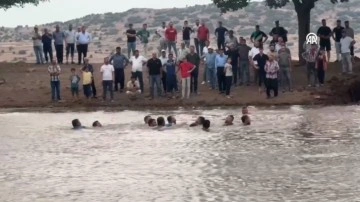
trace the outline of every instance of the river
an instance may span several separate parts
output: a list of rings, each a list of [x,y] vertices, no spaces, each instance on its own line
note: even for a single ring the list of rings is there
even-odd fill
[[[206,201],[227,202],[309,201],[332,201],[347,202],[360,201],[360,108],[353,106],[310,108],[294,106],[287,108],[250,108],[252,125],[245,127],[240,124],[240,109],[220,109],[185,111],[141,111],[62,113],[6,113],[0,113],[0,202],[66,202],[70,201],[99,202],[113,202],[117,201],[132,202],[201,202]],[[147,128],[143,123],[143,117],[148,114],[155,116],[176,115],[178,124],[184,123],[188,124],[201,114],[211,121],[211,132],[205,132],[198,128],[179,127],[172,130],[158,131]],[[89,126],[95,120],[99,120],[105,127],[100,129],[71,130],[71,121],[78,117],[83,124]],[[223,118],[229,114],[235,114],[235,126],[222,127]]]

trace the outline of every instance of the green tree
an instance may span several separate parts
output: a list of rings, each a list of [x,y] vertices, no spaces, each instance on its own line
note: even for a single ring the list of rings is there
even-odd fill
[[[302,51],[303,53],[302,45],[306,39],[306,35],[310,32],[310,18],[311,10],[315,7],[315,3],[320,0],[292,0],[294,7],[295,11],[297,14],[298,21],[299,51],[299,55],[300,63],[305,63],[301,56]],[[251,0],[213,0],[213,3],[220,9],[222,13],[229,11],[233,11],[244,8],[250,4]],[[267,6],[271,8],[279,8],[283,7],[291,1],[289,0],[265,0]],[[349,0],[328,0],[334,4],[341,2],[341,3],[345,2],[349,2]]]
[[[48,0],[0,0],[0,9],[7,9],[14,6],[24,6],[26,4],[32,4],[37,5],[41,2],[46,1],[50,1]]]

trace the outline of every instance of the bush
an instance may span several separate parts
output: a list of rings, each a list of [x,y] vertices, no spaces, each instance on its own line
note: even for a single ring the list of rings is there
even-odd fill
[[[139,16],[132,16],[127,19],[127,24],[131,23],[133,24],[142,23],[147,20],[145,19],[147,18],[143,18]]]
[[[17,53],[20,55],[25,55],[26,54],[26,50],[21,50]]]

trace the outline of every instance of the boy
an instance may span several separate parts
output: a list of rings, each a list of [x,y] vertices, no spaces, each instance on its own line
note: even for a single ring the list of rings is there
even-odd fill
[[[158,117],[157,120],[157,127],[158,125],[157,129],[159,129],[165,126],[165,119],[162,117]]]
[[[182,99],[189,99],[190,95],[190,86],[191,76],[191,72],[195,70],[196,66],[188,61],[186,58],[184,58],[182,63],[179,66],[178,72],[179,70],[181,71],[182,87]]]
[[[71,68],[71,71],[72,75],[70,76],[71,86],[71,91],[73,99],[75,96],[76,95],[77,100],[79,97],[79,86],[80,78],[76,73],[76,72],[75,68]]]
[[[209,132],[210,122],[209,120],[204,120],[204,122],[202,124],[203,128],[201,129],[207,132]]]
[[[84,128],[86,127],[82,126],[81,121],[80,123],[79,119],[73,119],[72,122],[73,129],[80,129]]]
[[[206,119],[202,116],[198,117],[196,121],[194,123],[190,124],[190,127],[194,127],[197,126],[202,125],[205,120]]]
[[[102,127],[102,124],[98,121],[97,120],[93,122],[92,126],[95,127]]]
[[[171,116],[168,116],[167,118],[168,124],[165,126],[170,127],[172,127],[170,126],[176,125],[176,121],[175,117]]]
[[[144,117],[144,120],[145,124],[149,124],[148,123],[151,118],[151,117],[152,116],[148,115]]]
[[[231,64],[231,58],[228,58],[224,68],[225,78],[225,84],[226,94],[227,98],[231,98],[230,93],[230,91],[232,83],[233,72],[233,68]]]
[[[137,94],[138,95],[141,94],[140,85],[138,81],[137,81],[135,76],[134,75],[130,78],[132,79],[127,83],[127,89],[126,93],[129,97],[131,99],[135,99]]]
[[[92,76],[91,71],[90,73],[86,67],[83,71],[82,78],[83,76],[83,88],[84,94],[87,99],[90,99],[92,93],[91,90]]]
[[[53,60],[51,65],[48,68],[48,73],[50,74],[51,88],[51,93],[52,101],[61,101],[60,90],[60,81],[59,76],[61,71],[60,67],[55,60]]]
[[[102,75],[103,93],[103,101],[105,101],[107,92],[108,91],[110,92],[110,96],[111,102],[114,102],[113,87],[114,69],[113,64],[112,66],[109,62],[109,57],[105,57],[104,60],[104,64],[101,66],[100,71]]]
[[[230,115],[226,117],[225,121],[224,126],[228,126],[233,125],[234,117],[233,115]]]
[[[148,126],[152,128],[157,126],[156,120],[152,118],[150,118],[148,122]]]
[[[246,126],[251,124],[250,117],[247,115],[243,115],[241,118],[241,120],[244,126],[245,125]]]
[[[274,60],[274,56],[270,56],[268,61],[265,66],[266,78],[266,92],[268,100],[271,96],[270,91],[273,90],[274,92],[274,97],[277,97],[278,95],[278,77],[279,67],[278,62]]]
[[[247,105],[246,107],[245,105],[242,109],[242,115],[248,115],[249,114],[248,109]]]

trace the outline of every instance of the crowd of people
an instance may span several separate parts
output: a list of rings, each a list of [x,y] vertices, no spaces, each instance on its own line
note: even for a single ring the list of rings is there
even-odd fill
[[[116,47],[116,53],[110,57],[106,57],[100,71],[102,75],[103,95],[104,101],[109,91],[111,102],[115,91],[126,92],[132,100],[145,92],[144,75],[145,70],[149,79],[149,93],[152,100],[157,96],[165,96],[169,99],[176,98],[177,93],[181,93],[181,98],[186,99],[198,94],[199,70],[202,63],[204,67],[203,73],[200,78],[203,84],[207,84],[211,90],[216,90],[230,99],[233,87],[243,85],[248,86],[253,83],[258,86],[260,92],[266,91],[266,97],[269,98],[278,96],[280,86],[283,93],[293,91],[291,50],[287,47],[287,30],[276,21],[275,26],[269,34],[272,38],[269,44],[269,48],[264,48],[269,36],[261,30],[259,25],[255,25],[255,31],[251,34],[250,39],[252,46],[247,45],[245,37],[236,37],[233,30],[227,30],[220,21],[215,31],[217,47],[210,45],[210,33],[205,23],[196,21],[194,26],[190,26],[188,21],[185,21],[182,31],[182,37],[179,48],[177,48],[178,32],[171,21],[168,25],[164,21],[161,27],[156,30],[155,34],[159,39],[159,52],[153,52],[151,58],[147,59],[147,50],[150,34],[145,23],[140,31],[136,31],[131,23],[126,33],[127,39],[127,57],[121,51],[121,47]],[[35,54],[37,58],[37,63],[43,63],[41,51],[44,51],[45,55],[50,53],[50,60],[52,64],[48,67],[51,78],[52,100],[61,100],[59,77],[61,70],[59,65],[63,63],[63,46],[65,42],[67,64],[71,55],[71,63],[74,63],[74,49],[75,45],[79,54],[78,59],[78,65],[84,61],[84,65],[81,69],[84,94],[86,98],[96,97],[96,88],[94,82],[94,69],[86,57],[88,45],[91,41],[91,37],[84,26],[75,32],[70,24],[68,31],[61,32],[58,25],[52,35],[45,29],[42,37],[36,26],[33,39]],[[308,83],[310,88],[324,85],[325,75],[330,58],[331,44],[331,37],[335,42],[337,61],[342,61],[342,70],[344,74],[351,74],[354,60],[354,32],[347,20],[343,26],[339,19],[335,28],[328,27],[324,18],[321,26],[316,33],[320,38],[319,43],[310,44],[304,43],[304,51],[302,55],[306,62]],[[72,93],[74,97],[78,96],[79,83],[81,79],[72,68],[71,85]],[[126,76],[124,70],[129,65],[131,66],[131,76],[125,87]],[[52,60],[51,40],[53,39],[55,45],[57,60]],[[143,44],[144,55],[137,48],[137,39]],[[44,62],[48,62],[47,55]],[[39,48],[42,43],[43,48]],[[254,77],[250,78],[251,73]]]

